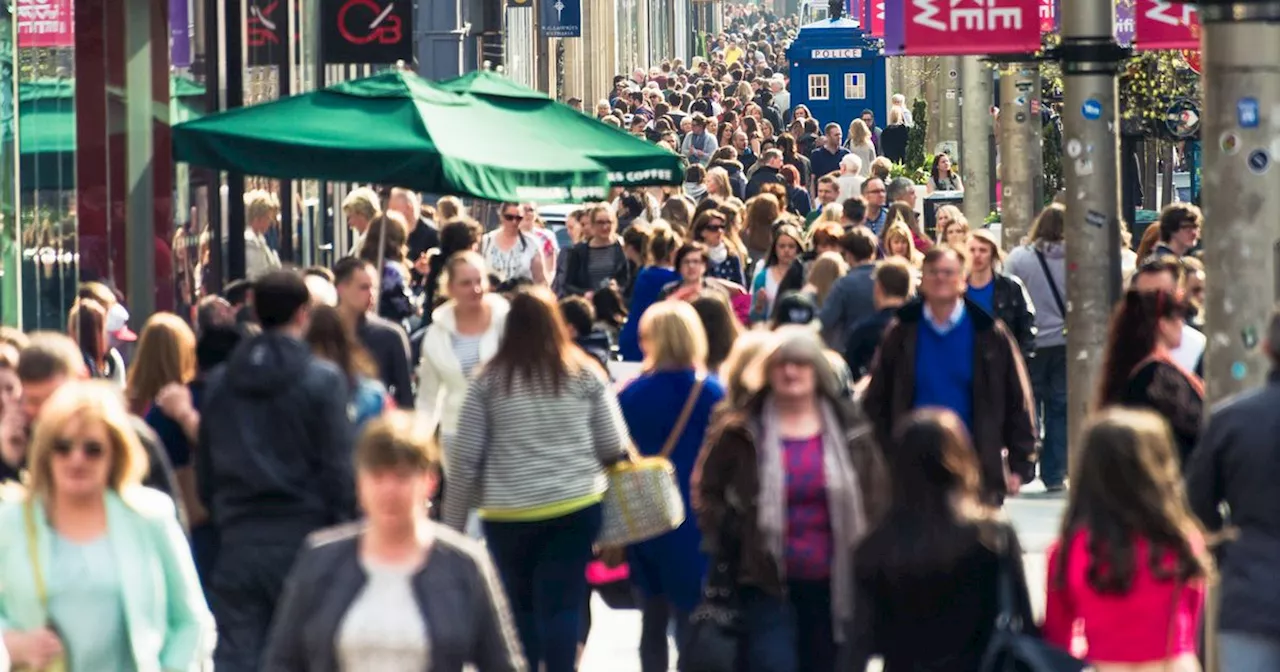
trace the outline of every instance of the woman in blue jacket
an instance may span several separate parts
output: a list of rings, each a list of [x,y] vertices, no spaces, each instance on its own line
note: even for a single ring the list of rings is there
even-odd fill
[[[637,362],[643,359],[639,339],[639,323],[646,310],[659,299],[664,286],[681,278],[680,274],[674,267],[675,254],[682,244],[682,238],[667,225],[655,225],[652,231],[646,264],[638,273],[633,287],[627,322],[620,331],[618,343],[621,357],[624,361]]]
[[[672,462],[686,508],[686,519],[678,529],[628,549],[631,577],[645,600],[640,652],[643,672],[665,672],[668,668],[667,628],[671,616],[676,618],[677,649],[683,646],[688,616],[699,601],[707,561],[700,551],[701,538],[690,503],[690,480],[714,408],[724,397],[724,390],[715,379],[706,377],[707,340],[696,310],[684,301],[665,301],[651,307],[639,323],[640,345],[645,355],[642,374],[621,392],[618,399],[633,440],[642,455],[666,454]]]
[[[164,494],[139,485],[149,461],[127,414],[119,388],[109,382],[69,382],[52,395],[37,417],[31,447],[29,488],[0,504],[0,583],[0,634],[15,668],[44,669],[60,661],[68,672],[95,672],[99,670],[159,670],[184,672],[211,668],[215,624],[203,597],[192,558],[178,520],[174,503]]]

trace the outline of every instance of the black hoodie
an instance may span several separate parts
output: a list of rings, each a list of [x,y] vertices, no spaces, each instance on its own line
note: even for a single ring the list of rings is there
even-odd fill
[[[313,530],[349,520],[355,516],[354,482],[352,462],[353,431],[348,412],[349,394],[347,377],[335,366],[314,356],[304,342],[280,332],[266,332],[240,343],[226,364],[210,373],[203,404],[197,467],[200,496],[224,540],[286,544],[299,543]]]

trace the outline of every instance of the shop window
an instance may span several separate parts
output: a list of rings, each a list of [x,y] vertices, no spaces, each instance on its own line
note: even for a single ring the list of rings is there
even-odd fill
[[[847,100],[860,100],[866,98],[866,94],[865,75],[861,73],[846,73],[844,76],[844,98]]]
[[[829,84],[829,75],[825,74],[810,74],[808,82],[809,100],[828,100],[830,97]]]

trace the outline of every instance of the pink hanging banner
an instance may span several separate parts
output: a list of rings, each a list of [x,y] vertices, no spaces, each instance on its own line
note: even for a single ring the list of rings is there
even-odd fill
[[[1058,30],[1059,0],[1040,0],[1039,12],[1040,26],[1041,33],[1056,33]]]
[[[1198,17],[1195,5],[1167,0],[1135,0],[1135,48],[1139,50],[1200,49],[1200,34]]]
[[[886,0],[864,0],[864,10],[865,20],[863,24],[865,32],[868,37],[880,38],[884,37],[885,33]]]
[[[17,0],[17,13],[18,47],[71,47],[75,44],[73,24],[74,12],[72,0]]]
[[[1040,0],[910,0],[905,3],[905,53],[911,55],[979,55],[1003,53],[1035,53],[1041,48]]]

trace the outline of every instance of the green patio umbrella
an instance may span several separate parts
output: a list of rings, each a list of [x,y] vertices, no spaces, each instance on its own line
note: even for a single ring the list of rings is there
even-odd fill
[[[583,114],[494,72],[481,70],[438,83],[442,89],[474,95],[510,116],[535,115],[548,121],[556,130],[546,141],[556,143],[566,152],[581,153],[600,162],[610,170],[610,183],[619,186],[647,186],[680,184],[683,180],[683,165],[678,155]]]
[[[444,90],[412,73],[398,70],[275,101],[211,115],[173,127],[174,158],[191,164],[268,177],[393,184],[434,193],[469,195],[487,200],[556,202],[598,199],[607,195],[607,169],[579,152],[566,152],[558,143],[546,140],[561,131],[555,122],[535,115],[512,115],[471,96]]]

